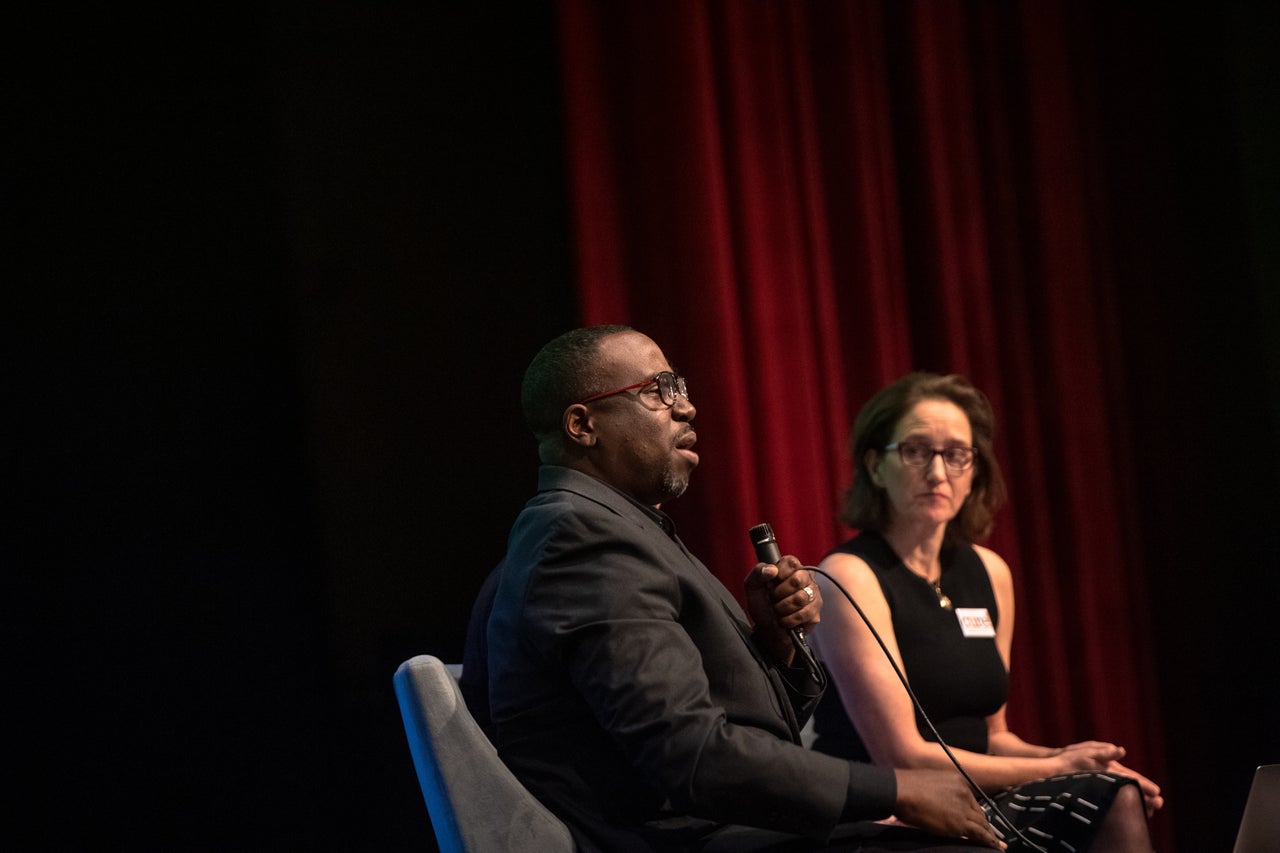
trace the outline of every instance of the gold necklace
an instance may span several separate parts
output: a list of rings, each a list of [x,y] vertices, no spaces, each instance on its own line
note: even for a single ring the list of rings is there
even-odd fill
[[[941,589],[940,579],[929,582],[938,600],[939,606],[945,610],[952,610],[952,603],[949,597],[944,594]]]

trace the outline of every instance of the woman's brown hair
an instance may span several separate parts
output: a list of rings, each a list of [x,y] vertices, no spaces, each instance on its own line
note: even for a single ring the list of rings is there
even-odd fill
[[[839,521],[858,530],[883,530],[891,520],[886,491],[873,483],[866,462],[869,449],[882,454],[900,420],[920,401],[930,399],[946,400],[954,404],[966,414],[971,428],[975,455],[971,492],[958,514],[947,526],[946,540],[972,543],[985,539],[991,532],[996,511],[1003,505],[1006,494],[1004,481],[993,452],[994,416],[987,397],[962,376],[920,372],[913,372],[902,377],[875,394],[859,412],[849,441],[855,471],[853,482],[843,499]]]

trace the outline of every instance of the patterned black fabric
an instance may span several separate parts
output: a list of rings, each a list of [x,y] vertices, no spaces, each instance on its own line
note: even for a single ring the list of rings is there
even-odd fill
[[[1017,828],[1029,841],[1050,853],[1084,853],[1089,850],[1104,817],[1121,787],[1137,782],[1129,777],[1087,773],[1051,777],[1016,786],[993,797],[1000,814]],[[998,819],[992,823],[1009,846],[1009,853],[1035,850],[1014,837]]]

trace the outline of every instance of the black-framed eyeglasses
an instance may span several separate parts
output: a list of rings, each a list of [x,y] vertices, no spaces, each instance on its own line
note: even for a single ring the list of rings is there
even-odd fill
[[[956,472],[965,471],[973,465],[975,458],[975,448],[957,445],[936,449],[923,442],[911,441],[890,443],[884,447],[885,452],[896,449],[903,464],[912,468],[923,469],[931,466],[934,456],[941,456],[947,469]]]
[[[584,404],[637,389],[644,389],[655,385],[663,405],[669,408],[674,406],[678,396],[688,400],[687,384],[685,379],[670,371],[663,371],[651,377],[624,387],[592,395],[579,400],[575,404]]]

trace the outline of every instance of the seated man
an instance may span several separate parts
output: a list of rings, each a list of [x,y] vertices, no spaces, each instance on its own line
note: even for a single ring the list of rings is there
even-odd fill
[[[754,567],[744,587],[754,628],[733,597],[683,545],[659,505],[682,494],[698,461],[688,391],[652,339],[624,327],[594,327],[566,333],[543,348],[526,371],[522,394],[524,412],[540,446],[539,490],[515,521],[488,629],[491,708],[499,753],[524,784],[569,826],[581,851],[696,850],[922,849],[951,843],[917,830],[858,822],[891,816],[939,835],[992,847],[1002,847],[957,772],[879,768],[805,750],[799,743],[799,730],[823,691],[820,675],[797,662],[789,630],[810,626],[820,618],[821,597],[794,556]]]

